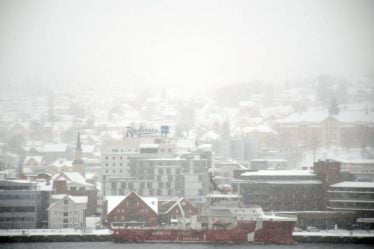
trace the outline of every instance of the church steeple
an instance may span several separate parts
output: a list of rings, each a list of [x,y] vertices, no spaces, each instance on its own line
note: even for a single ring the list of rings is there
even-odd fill
[[[77,150],[82,151],[80,137],[80,133],[78,129],[77,139],[76,150],[77,151],[79,151]]]
[[[78,129],[76,148],[75,147],[75,151],[74,160],[72,165],[73,167],[73,171],[76,171],[80,173],[84,176],[85,174],[85,167],[84,162],[82,158],[82,148],[80,138],[80,133]]]

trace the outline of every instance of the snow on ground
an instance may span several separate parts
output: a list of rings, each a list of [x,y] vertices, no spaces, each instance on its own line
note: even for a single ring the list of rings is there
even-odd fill
[[[51,235],[85,235],[89,234],[94,235],[107,235],[111,234],[111,230],[107,229],[100,229],[96,230],[92,229],[43,229],[8,229],[6,230],[0,230],[0,236],[7,236],[28,235],[42,235],[46,236]]]
[[[354,231],[342,230],[339,229],[335,230],[329,230],[311,231],[307,231],[293,232],[293,236],[317,237],[374,237],[374,230],[352,230]]]

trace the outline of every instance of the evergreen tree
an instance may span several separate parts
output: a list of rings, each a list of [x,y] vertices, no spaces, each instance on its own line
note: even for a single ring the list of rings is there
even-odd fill
[[[340,111],[338,106],[336,98],[333,98],[330,105],[329,112],[330,115],[335,115],[339,114],[339,110]]]

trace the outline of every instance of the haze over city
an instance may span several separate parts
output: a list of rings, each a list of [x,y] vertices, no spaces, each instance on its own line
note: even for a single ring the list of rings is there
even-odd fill
[[[207,248],[206,243],[236,244],[259,243],[264,248],[292,245],[298,248],[368,248],[374,239],[374,0],[263,0],[152,1],[46,0],[0,0],[0,248],[119,248],[114,242],[127,242],[129,248],[148,248],[153,242],[163,242],[153,247],[179,246],[185,248]]]
[[[1,86],[36,84],[45,84],[55,86],[113,86],[120,85],[130,88],[134,85],[157,86],[169,88],[197,89],[258,80],[277,83],[297,79],[313,78],[326,74],[352,79],[366,76],[374,71],[374,30],[374,2],[367,0],[351,1],[347,0],[313,1],[125,1],[18,1],[1,0],[0,5],[0,66]]]

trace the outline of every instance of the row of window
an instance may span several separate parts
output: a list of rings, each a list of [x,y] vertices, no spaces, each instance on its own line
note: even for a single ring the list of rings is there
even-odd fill
[[[41,197],[38,195],[0,195],[0,200],[16,200],[20,199],[24,200],[27,199],[25,200],[34,199],[38,199]]]
[[[117,173],[121,173],[121,175],[124,171],[121,169],[117,171],[114,169],[112,171],[113,174]],[[108,174],[109,174],[110,170],[105,170],[105,173]]]
[[[123,152],[132,152],[132,150],[133,149],[112,149],[113,154],[114,153]],[[133,151],[136,152],[139,150],[135,149]]]
[[[155,189],[149,189],[148,192],[142,189],[139,189],[135,191],[141,196],[143,195],[150,196],[160,196],[164,195],[173,196],[175,195],[174,189],[169,189],[163,192],[162,189],[158,189],[154,190]],[[117,191],[116,189],[112,189],[111,192],[112,195],[117,195],[117,194],[121,195],[125,195],[125,193],[124,189],[121,189]],[[182,189],[179,194],[182,195],[184,195],[184,191]],[[133,188],[132,190],[134,190]]]
[[[0,207],[0,213],[14,213],[31,212],[35,212],[35,207],[33,206],[12,206],[8,207]]]
[[[34,221],[34,218],[32,217],[0,217],[0,222],[4,222],[9,221],[9,222],[22,221]]]
[[[112,156],[111,159],[114,160],[118,159],[123,160],[124,159],[128,159],[128,156]],[[103,157],[106,159],[104,160],[108,160],[111,158],[108,156]]]
[[[112,163],[112,166],[115,166],[113,167],[118,166],[123,166],[123,163],[115,164],[117,163]],[[108,167],[109,167],[109,163],[105,163],[105,166]],[[130,163],[125,164],[128,166],[130,166]]]

